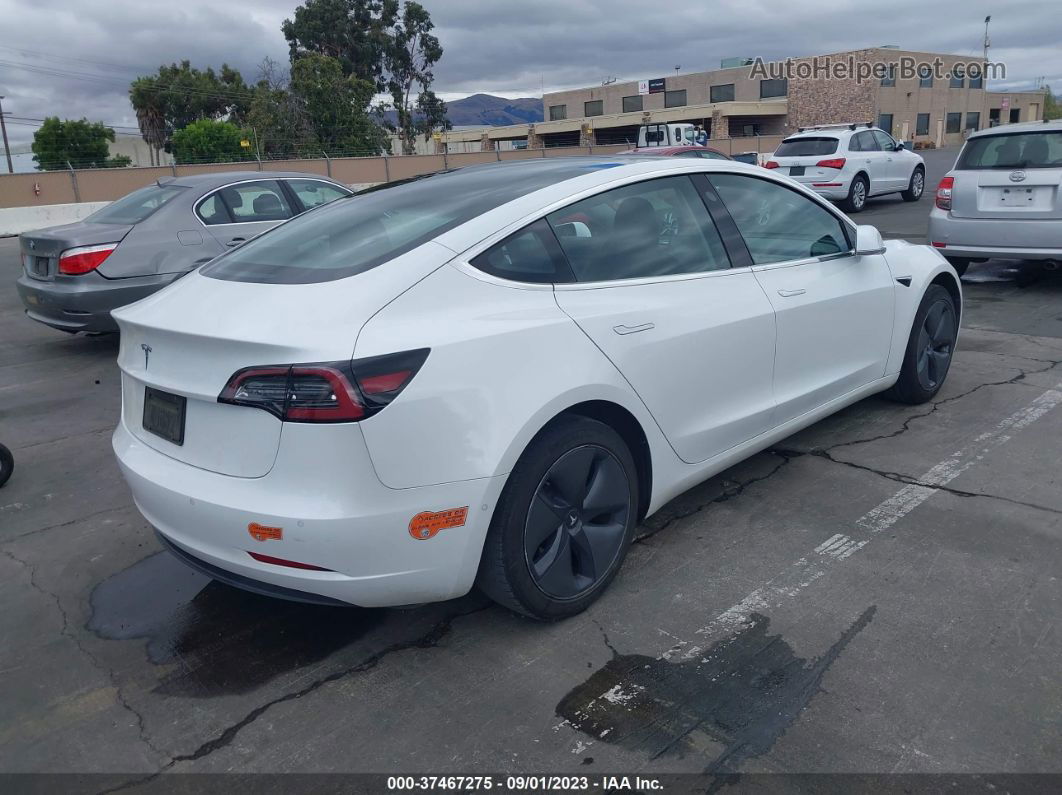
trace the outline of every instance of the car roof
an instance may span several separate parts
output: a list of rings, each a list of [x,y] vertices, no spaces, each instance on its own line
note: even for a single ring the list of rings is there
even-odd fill
[[[711,151],[726,156],[725,153],[711,147],[694,145],[680,145],[682,146],[658,147],[637,147],[621,153],[622,154],[655,155],[659,155],[663,156],[680,154],[689,151]]]
[[[1004,124],[974,132],[969,135],[968,139],[987,136],[1014,133],[1045,132],[1055,132],[1062,131],[1062,119],[1055,120]]]
[[[287,171],[235,171],[213,172],[160,178],[159,184],[168,184],[184,187],[193,187],[206,190],[224,186],[236,182],[263,179],[288,178],[306,178],[330,182],[339,185],[343,184],[324,176],[314,173]]]
[[[855,135],[857,133],[882,129],[873,125],[868,127],[864,124],[860,123],[853,130],[849,126],[839,127],[830,126],[825,128],[807,128],[785,137],[784,141],[792,140],[802,138],[835,138],[840,139],[847,136]]]

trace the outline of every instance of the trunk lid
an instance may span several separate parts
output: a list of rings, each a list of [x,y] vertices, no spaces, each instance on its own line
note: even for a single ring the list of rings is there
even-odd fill
[[[26,232],[19,236],[22,264],[28,277],[44,281],[53,280],[58,271],[58,258],[61,253],[71,248],[120,242],[133,229],[132,225],[104,224],[78,222],[69,224]]]
[[[952,216],[960,218],[1013,219],[1031,220],[1035,219],[1062,220],[1062,168],[1030,168],[1026,169],[959,170],[952,172],[954,183],[952,189]]]
[[[242,368],[260,365],[339,361],[351,358],[358,333],[367,320],[400,293],[454,256],[452,251],[431,243],[392,261],[347,279],[309,284],[267,284],[225,281],[192,273],[162,291],[113,313],[122,334],[118,362],[122,372],[123,422],[133,435],[156,450],[195,467],[238,477],[261,477],[269,472],[277,455],[283,422],[261,409],[217,403],[217,398],[233,374]],[[183,441],[178,444],[144,428],[145,392],[149,387],[184,399]]]

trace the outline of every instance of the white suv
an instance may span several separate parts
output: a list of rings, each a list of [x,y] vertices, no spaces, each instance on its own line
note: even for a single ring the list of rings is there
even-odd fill
[[[916,201],[921,198],[925,183],[925,167],[922,157],[908,150],[885,131],[865,124],[843,124],[801,128],[799,133],[784,139],[764,167],[776,169],[828,199],[840,202],[843,209],[850,213],[861,212],[868,197],[900,192],[905,201]]]

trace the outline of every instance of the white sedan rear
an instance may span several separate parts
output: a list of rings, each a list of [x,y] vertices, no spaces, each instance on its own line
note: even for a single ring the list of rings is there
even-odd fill
[[[478,586],[502,604],[538,619],[571,616],[596,599],[616,574],[639,521],[691,486],[856,400],[887,389],[900,400],[920,403],[937,393],[947,373],[957,336],[961,297],[956,272],[931,248],[882,239],[873,227],[857,226],[815,194],[760,168],[733,162],[674,158],[551,158],[473,167],[390,184],[306,213],[227,253],[158,294],[114,313],[120,327],[123,413],[112,443],[140,510],[173,554],[217,579],[258,592],[305,601],[381,606],[450,599]]]

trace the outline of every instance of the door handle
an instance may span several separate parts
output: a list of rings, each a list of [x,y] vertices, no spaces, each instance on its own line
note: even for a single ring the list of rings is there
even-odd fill
[[[619,325],[613,327],[614,332],[620,335],[626,335],[649,330],[655,328],[655,324],[651,322],[646,322],[635,326]]]
[[[792,297],[802,295],[806,293],[806,289],[778,289],[778,294],[783,297]]]
[[[246,242],[246,239],[242,237],[232,238],[229,242],[225,243],[227,247],[235,247],[240,245],[244,242]]]

